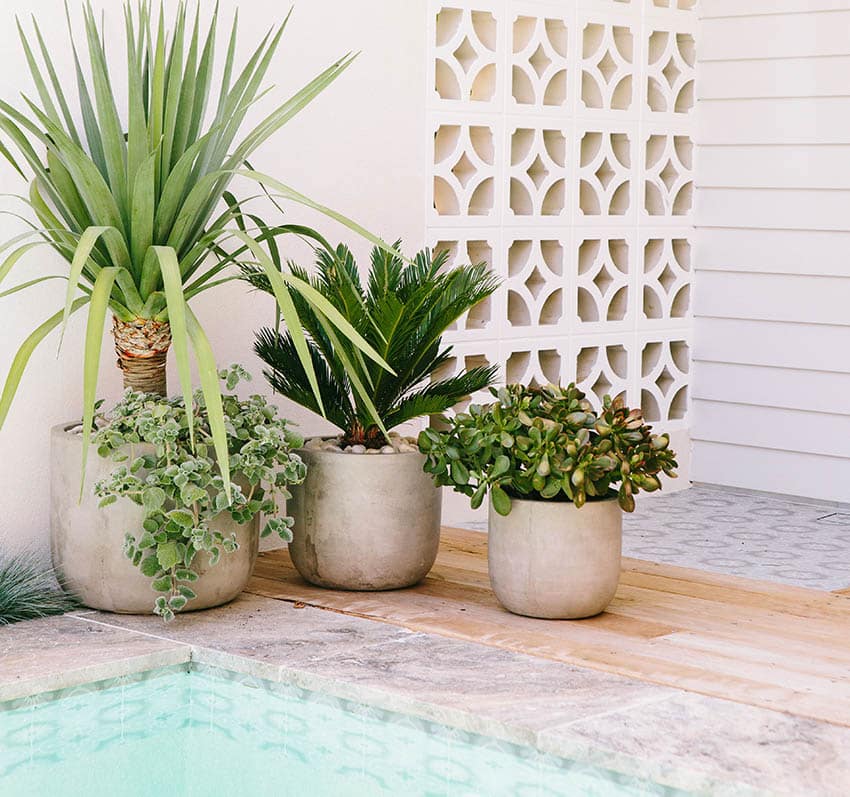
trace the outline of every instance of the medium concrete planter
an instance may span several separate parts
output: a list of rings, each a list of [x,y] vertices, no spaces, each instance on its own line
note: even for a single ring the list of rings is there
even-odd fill
[[[587,503],[579,510],[571,503],[513,499],[511,513],[506,518],[496,513],[491,503],[489,514],[488,560],[491,585],[498,599],[506,609],[516,614],[547,619],[577,619],[592,616],[604,611],[614,597],[620,576],[622,537],[622,512],[615,499]]]
[[[125,533],[141,532],[144,509],[124,499],[101,510],[92,491],[93,485],[110,474],[117,465],[109,460],[100,458],[93,446],[89,454],[83,500],[79,503],[82,453],[82,436],[66,431],[74,425],[64,424],[51,429],[51,550],[53,563],[68,590],[77,595],[87,607],[111,612],[131,614],[151,614],[157,593],[153,591],[150,578],[144,576],[125,556],[123,550]],[[250,577],[257,557],[259,544],[259,517],[244,525],[236,524],[226,512],[216,521],[216,527],[226,535],[235,531],[239,549],[232,553],[223,553],[217,565],[210,567],[208,554],[202,552],[196,556],[194,567],[201,577],[192,586],[198,597],[190,601],[184,612],[217,606],[231,601],[243,591]]]
[[[422,580],[433,566],[439,546],[441,514],[441,491],[423,471],[424,456],[417,452],[374,455],[337,453],[332,451],[303,449],[299,453],[307,465],[307,477],[303,483],[292,488],[291,513],[295,520],[289,551],[299,573],[308,581],[322,587],[350,590],[388,590],[411,586]]]

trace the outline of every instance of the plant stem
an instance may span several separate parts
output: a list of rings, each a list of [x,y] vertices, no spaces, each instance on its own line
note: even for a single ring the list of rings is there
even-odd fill
[[[138,318],[128,322],[113,318],[113,333],[119,368],[123,374],[124,387],[148,394],[167,395],[166,361],[171,341],[171,332],[169,323]]]

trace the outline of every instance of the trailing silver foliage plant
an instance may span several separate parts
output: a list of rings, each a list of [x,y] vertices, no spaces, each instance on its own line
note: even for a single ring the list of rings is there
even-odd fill
[[[153,590],[161,594],[155,599],[154,612],[169,621],[196,596],[191,585],[200,578],[194,564],[200,551],[209,554],[211,565],[238,548],[235,535],[226,535],[216,529],[216,518],[226,513],[241,525],[263,512],[265,519],[262,537],[275,533],[288,543],[293,519],[280,512],[289,496],[288,486],[302,482],[307,468],[295,451],[303,442],[263,396],[253,395],[246,399],[225,392],[222,397],[230,470],[233,478],[231,502],[217,461],[208,416],[204,410],[204,392],[194,392],[194,412],[188,414],[182,399],[129,391],[102,422],[93,437],[100,455],[119,463],[110,477],[94,485],[102,507],[126,498],[145,508],[143,530],[126,532],[125,554],[152,582]],[[219,373],[229,391],[251,377],[238,365]]]

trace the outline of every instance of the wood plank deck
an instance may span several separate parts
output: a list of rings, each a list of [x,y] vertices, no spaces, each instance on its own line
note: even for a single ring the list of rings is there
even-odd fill
[[[446,528],[435,568],[423,583],[411,589],[379,593],[331,591],[307,585],[296,572],[285,550],[261,554],[248,591],[260,595],[309,605],[406,627],[412,630],[452,637],[619,674],[650,682],[843,725],[850,726],[850,595],[801,588],[625,558],[620,586],[610,609],[598,617],[580,621],[549,621],[520,617],[503,610],[488,587],[485,534]]]

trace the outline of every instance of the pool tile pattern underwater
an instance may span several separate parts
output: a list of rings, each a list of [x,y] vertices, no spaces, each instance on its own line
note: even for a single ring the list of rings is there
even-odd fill
[[[66,796],[119,793],[126,797],[156,793],[189,795],[220,794],[230,787],[255,796],[292,794],[335,795],[536,795],[677,795],[678,790],[419,719],[248,676],[202,666],[190,673],[165,670],[17,701],[0,714],[0,779],[9,794],[42,794],[61,776]],[[145,767],[142,779],[138,767],[101,766],[113,756],[129,761],[128,753],[164,755],[156,767]]]
[[[636,512],[624,516],[624,555],[628,557],[824,590],[837,590],[850,587],[850,508],[796,499],[698,484],[686,490],[649,497],[637,503]],[[486,522],[473,522],[462,526],[477,530],[486,530]]]

